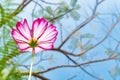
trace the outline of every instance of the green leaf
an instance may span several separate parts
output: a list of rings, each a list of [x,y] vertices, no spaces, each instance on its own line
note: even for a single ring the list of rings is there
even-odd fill
[[[76,4],[77,2],[77,0],[71,0],[70,4],[73,8]]]
[[[39,15],[43,15],[44,14],[44,10],[42,9],[41,9],[38,11]]]
[[[76,45],[78,43],[78,39],[76,38],[72,38],[70,42],[71,44],[68,45],[69,50],[70,49],[73,49]]]
[[[107,53],[109,56],[112,52],[113,53],[115,52],[111,49],[109,48],[104,52]]]
[[[115,75],[115,67],[113,67],[109,72],[109,73],[113,80],[116,80]]]
[[[76,10],[80,9],[80,5],[76,5],[75,8]]]
[[[64,12],[68,10],[69,10],[69,9],[68,5],[64,2],[62,2],[60,8],[62,12]]]
[[[53,11],[49,5],[48,7],[47,5],[46,10],[49,14],[53,15]]]
[[[94,35],[89,33],[85,33],[87,34],[84,34],[80,37],[85,38],[94,38]]]
[[[73,19],[78,20],[79,20],[80,16],[80,14],[78,12],[74,11],[73,10],[70,14]]]
[[[50,20],[51,20],[51,17],[49,15],[45,14],[43,15],[45,19]]]
[[[85,46],[84,49],[84,50],[88,50],[92,48],[93,46],[93,44],[89,44]]]
[[[39,65],[36,70],[33,71],[40,71],[45,70],[44,66],[41,66]]]

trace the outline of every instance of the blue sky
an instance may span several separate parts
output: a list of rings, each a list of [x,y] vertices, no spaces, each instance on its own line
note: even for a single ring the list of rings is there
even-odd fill
[[[94,41],[95,43],[102,38],[106,34],[106,30],[108,30],[108,29],[112,23],[112,15],[104,15],[110,13],[115,13],[119,14],[120,4],[120,0],[106,0],[98,7],[97,12],[101,14],[100,15],[99,17],[104,20],[105,21],[103,21],[105,25],[102,24],[98,22],[100,20],[98,19],[93,20],[90,24],[87,25],[79,31],[83,34],[87,33],[91,33],[95,35],[96,39],[93,39],[93,43]],[[72,80],[95,80],[95,79],[85,74],[81,69],[77,68],[63,68],[55,70],[54,70],[47,73],[43,75],[52,80],[66,80],[72,76],[77,76]],[[81,16],[80,20],[76,21],[72,20],[73,19],[68,20],[64,20],[62,23],[65,27],[63,32],[64,34],[64,38],[70,33],[72,29],[73,29],[83,21],[85,20],[85,18],[91,15],[91,11],[90,8],[93,8],[95,3],[95,0],[78,0],[78,5],[79,3],[81,7],[79,11],[79,12]],[[117,64],[116,63],[115,61],[109,61],[105,62],[92,64],[88,66],[85,66],[85,69],[95,75],[104,79],[105,80],[112,80],[112,79],[109,74],[109,70],[114,66]],[[106,48],[105,47],[114,49],[114,46],[116,46],[117,42],[110,37],[109,36],[108,40],[107,40],[99,46],[95,48],[96,49],[90,51],[87,55],[88,56],[90,56],[89,59],[93,58],[94,59],[103,58],[108,56],[105,53]],[[51,66],[59,65],[62,64],[66,64],[68,60],[66,60],[66,57],[60,53],[56,52],[50,52],[46,51],[45,53],[44,51],[44,56],[49,55],[53,55],[53,59],[54,57],[53,63],[47,62],[49,61],[44,62],[44,61],[39,64],[44,67],[46,69]],[[32,22],[31,14],[34,4],[35,3],[31,3],[25,8],[23,12],[18,15],[19,16],[23,18],[26,18],[29,22],[30,25]],[[119,42],[120,38],[118,35],[120,34],[119,29],[119,25],[117,25],[115,29],[113,31],[111,35],[113,37],[117,40],[118,40]],[[40,54],[35,57],[35,62],[38,61]],[[56,42],[56,46],[61,43],[58,43],[60,39],[58,38]],[[67,46],[62,47],[67,50],[69,50]],[[30,60],[27,61],[29,62],[24,64],[29,64]],[[69,42],[65,44],[68,45],[69,45]],[[56,0],[55,0],[51,2],[56,2]],[[58,2],[61,0],[57,0]],[[120,78],[116,79],[119,80]],[[35,68],[38,66],[34,67]],[[49,1],[51,0],[47,0]],[[69,30],[68,28],[69,26]],[[111,43],[111,47],[110,45]],[[22,56],[24,56],[23,54]]]

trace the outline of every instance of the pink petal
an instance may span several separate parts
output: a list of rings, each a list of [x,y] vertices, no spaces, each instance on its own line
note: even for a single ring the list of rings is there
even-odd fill
[[[49,42],[45,42],[47,43],[43,43],[39,44],[39,47],[45,50],[49,50],[53,48],[53,43]]]
[[[20,22],[19,21],[16,25],[17,29],[21,35],[25,37],[26,39],[30,40],[31,38],[30,28],[29,27],[26,19],[25,18],[23,24]]]
[[[21,42],[16,43],[18,44],[19,49],[23,52],[32,52],[32,48],[30,48],[30,47],[27,43]]]
[[[56,37],[58,33],[56,29],[56,27],[51,24],[46,30],[43,34],[38,40],[38,42],[46,41],[49,42],[55,42],[56,38]]]
[[[12,33],[11,31],[12,37],[13,37],[15,41],[20,42],[28,42],[28,40],[17,31],[18,30],[12,29]]]
[[[24,51],[32,52],[33,48],[29,48]]]
[[[33,50],[33,51],[35,54],[38,53],[38,52],[43,50],[43,49],[39,47],[35,47]]]
[[[39,18],[35,20],[32,25],[33,38],[36,39],[37,39],[43,34],[47,27],[48,23],[44,18],[39,19],[41,18]]]
[[[24,42],[19,42],[17,43],[19,48],[21,51],[25,51],[29,48],[30,48],[28,44]]]

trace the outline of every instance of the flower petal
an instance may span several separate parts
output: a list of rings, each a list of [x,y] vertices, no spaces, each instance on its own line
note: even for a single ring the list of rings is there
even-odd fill
[[[26,38],[26,39],[30,40],[31,38],[30,28],[29,27],[26,19],[25,18],[23,24],[20,22],[19,21],[16,25],[16,27],[20,34]]]
[[[36,39],[37,39],[43,34],[47,27],[48,23],[44,18],[39,19],[41,18],[39,18],[35,20],[32,25],[33,38]]]
[[[35,47],[33,50],[33,51],[35,54],[38,53],[38,52],[43,50],[43,49],[39,47]]]
[[[19,42],[17,43],[20,50],[22,51],[26,51],[26,49],[30,48],[28,44],[24,42]]]
[[[41,48],[45,50],[49,50],[53,48],[53,43],[49,42],[45,42],[47,43],[42,43],[38,46]]]
[[[12,33],[11,31],[12,36],[16,42],[28,42],[28,40],[17,31],[18,30],[12,29]]]
[[[33,48],[29,48],[24,51],[32,52]]]
[[[56,27],[51,24],[46,30],[43,34],[38,40],[38,43],[44,41],[51,42],[55,42],[56,38],[56,37],[58,33],[56,29]]]

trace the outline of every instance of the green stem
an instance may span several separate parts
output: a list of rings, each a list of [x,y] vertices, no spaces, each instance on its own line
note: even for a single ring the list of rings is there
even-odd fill
[[[32,52],[32,59],[30,67],[29,77],[28,80],[31,80],[32,70],[34,59],[34,52]]]

